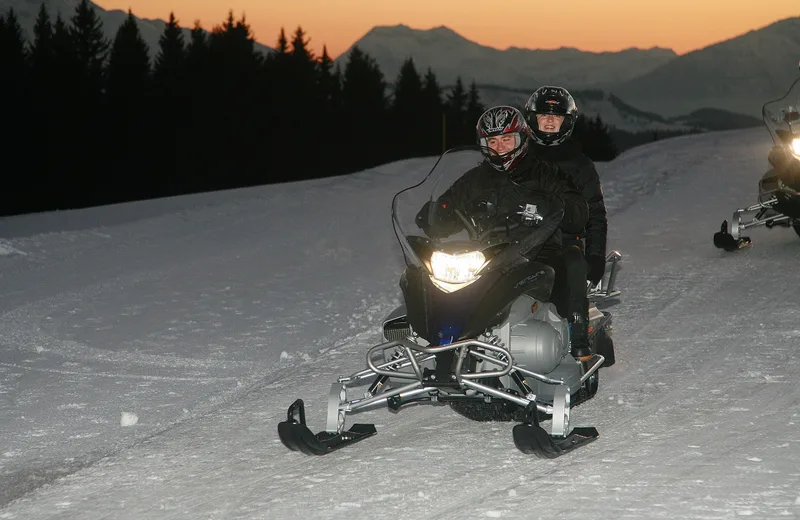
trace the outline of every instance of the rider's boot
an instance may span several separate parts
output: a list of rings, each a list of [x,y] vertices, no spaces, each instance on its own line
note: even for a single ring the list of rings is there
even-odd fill
[[[580,313],[573,314],[573,321],[570,326],[570,337],[571,355],[579,361],[587,361],[591,358],[592,354],[588,339],[588,316],[585,316]]]

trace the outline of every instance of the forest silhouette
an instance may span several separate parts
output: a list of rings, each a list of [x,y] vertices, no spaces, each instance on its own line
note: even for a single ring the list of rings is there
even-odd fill
[[[105,38],[101,22],[90,1],[81,0],[70,19],[52,19],[42,3],[31,40],[27,40],[12,8],[0,16],[0,93],[4,102],[5,140],[4,179],[11,188],[3,191],[0,214],[5,215],[94,206],[128,201],[340,175],[407,158],[436,155],[453,146],[475,143],[475,122],[485,109],[474,81],[468,88],[460,78],[447,90],[440,85],[433,70],[418,71],[412,59],[407,59],[391,85],[372,57],[354,46],[343,68],[332,61],[324,47],[321,57],[309,51],[307,34],[299,26],[289,38],[282,29],[272,53],[257,52],[253,34],[244,17],[236,21],[231,11],[223,23],[207,31],[196,21],[187,39],[172,13],[155,51],[151,54],[130,11],[112,41]],[[576,131],[587,155],[596,160],[611,160],[618,152],[602,119],[580,117]]]

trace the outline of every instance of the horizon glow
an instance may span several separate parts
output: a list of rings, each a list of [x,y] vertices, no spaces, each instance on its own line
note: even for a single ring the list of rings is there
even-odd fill
[[[527,0],[508,0],[501,4],[458,0],[405,0],[401,2],[374,2],[363,0],[295,0],[291,2],[244,0],[229,0],[225,3],[183,0],[101,0],[97,3],[105,9],[132,10],[136,17],[167,20],[172,10],[182,27],[191,28],[197,19],[207,31],[222,23],[231,10],[237,21],[244,15],[257,41],[274,48],[282,26],[289,40],[298,26],[302,27],[314,53],[319,57],[325,44],[330,57],[336,58],[375,26],[407,25],[415,29],[428,29],[444,25],[466,38],[482,45],[503,50],[511,46],[532,49],[551,49],[570,47],[592,52],[617,51],[629,48],[667,47],[680,55],[759,29],[781,19],[800,16],[798,0],[773,0],[765,4],[711,0],[675,0],[655,3],[636,0],[573,0],[568,8],[556,8],[551,14],[549,5],[535,4]]]

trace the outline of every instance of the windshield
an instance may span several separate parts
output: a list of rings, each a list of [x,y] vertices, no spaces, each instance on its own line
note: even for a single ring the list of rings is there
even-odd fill
[[[800,77],[791,86],[784,96],[776,100],[765,103],[762,109],[762,116],[775,144],[782,146],[789,147],[796,155],[800,155]],[[792,149],[793,145],[797,149]]]
[[[515,262],[521,262],[545,242],[559,228],[563,214],[563,200],[556,194],[535,190],[531,182],[513,181],[507,173],[495,170],[486,164],[480,148],[475,145],[451,149],[443,154],[423,181],[398,193],[393,199],[392,214],[393,226],[401,244],[407,265],[426,267],[434,250],[454,255],[483,250],[487,258],[494,258],[484,271],[496,269]]]

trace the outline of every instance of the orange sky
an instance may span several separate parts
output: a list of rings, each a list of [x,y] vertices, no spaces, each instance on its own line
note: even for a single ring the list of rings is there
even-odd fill
[[[511,46],[545,49],[567,46],[589,51],[614,51],[631,47],[649,48],[655,46],[668,47],[681,54],[727,39],[787,17],[800,16],[800,0],[768,0],[759,2],[739,0],[670,0],[659,2],[644,0],[574,0],[552,3],[529,0],[502,0],[495,2],[467,0],[94,0],[105,9],[132,9],[137,17],[167,19],[172,9],[183,27],[191,27],[197,18],[209,30],[224,20],[231,9],[237,19],[244,14],[259,42],[274,47],[281,27],[290,35],[300,24],[311,41],[310,46],[318,55],[326,43],[330,55],[335,58],[374,26],[404,24],[419,30],[444,25],[475,42],[500,49]]]

